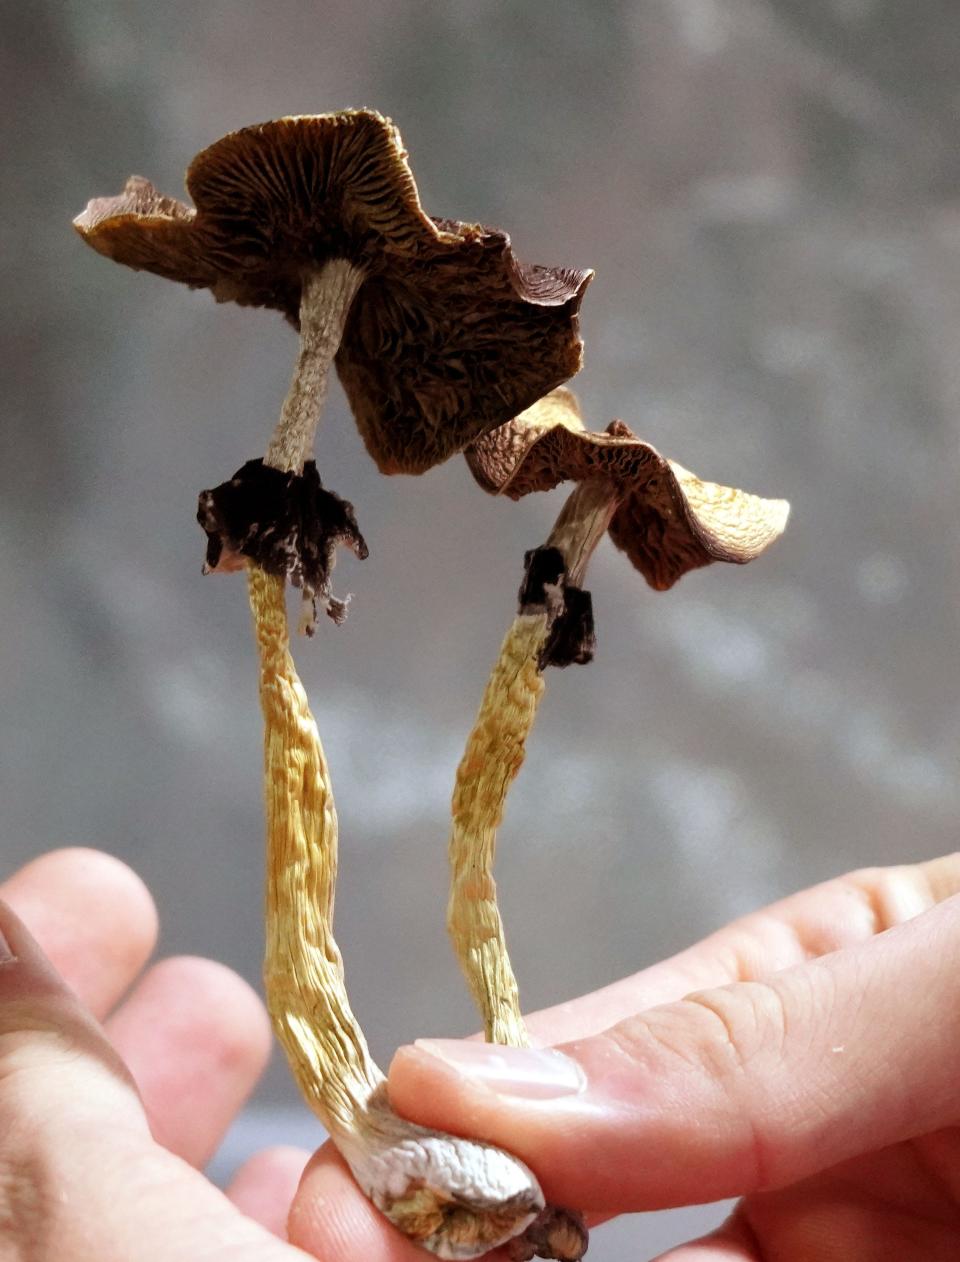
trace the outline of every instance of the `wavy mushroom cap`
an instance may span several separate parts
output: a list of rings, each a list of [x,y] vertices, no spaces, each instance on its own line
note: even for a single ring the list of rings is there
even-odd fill
[[[297,325],[304,274],[340,257],[362,269],[365,278],[351,307],[336,363],[367,449],[384,472],[422,472],[529,406],[535,399],[579,370],[583,351],[576,317],[591,271],[523,265],[514,256],[507,234],[477,225],[431,218],[423,211],[398,130],[374,111],[361,110],[325,115],[284,118],[231,133],[197,155],[187,171],[186,187],[197,209],[162,194],[143,177],[131,177],[120,196],[92,200],[73,223],[88,245],[117,262],[212,292],[217,300],[278,309]]]
[[[484,490],[518,499],[531,492],[549,490],[566,480],[608,479],[623,496],[609,527],[610,537],[656,590],[667,590],[688,571],[719,561],[742,564],[754,559],[783,533],[789,512],[787,501],[765,499],[736,489],[704,481],[633,434],[624,421],[614,420],[603,434],[585,430],[576,398],[570,390],[559,388],[507,424],[477,440],[465,453],[470,469]]]

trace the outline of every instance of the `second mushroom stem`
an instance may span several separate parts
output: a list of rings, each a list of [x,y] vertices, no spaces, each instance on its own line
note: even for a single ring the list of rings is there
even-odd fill
[[[265,465],[287,472],[301,474],[304,462],[310,455],[319,418],[326,394],[330,368],[339,348],[350,307],[364,277],[363,271],[344,259],[332,259],[303,279],[299,316],[300,324],[300,347],[296,370],[265,456]]]
[[[529,1041],[521,1010],[517,982],[508,954],[493,874],[497,834],[509,788],[524,760],[526,743],[545,687],[542,675],[544,659],[564,612],[563,593],[555,589],[544,591],[542,603],[523,604],[503,642],[456,774],[449,848],[451,882],[447,924],[459,961],[484,1021],[485,1037],[490,1042],[524,1047]],[[615,487],[603,478],[581,484],[566,500],[545,547],[559,553],[566,587],[580,589],[591,554],[608,527],[618,503]],[[573,654],[566,661],[589,660]]]
[[[524,1047],[529,1042],[521,1011],[517,983],[509,957],[497,901],[493,869],[497,833],[509,787],[522,765],[526,742],[545,686],[538,664],[551,625],[548,614],[518,615],[507,633],[458,768],[452,804],[452,828],[450,840],[451,886],[447,924],[473,996],[483,1018],[486,1041]]]

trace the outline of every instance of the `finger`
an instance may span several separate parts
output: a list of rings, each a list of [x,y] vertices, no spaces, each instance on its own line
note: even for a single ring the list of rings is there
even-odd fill
[[[241,1212],[283,1239],[287,1238],[286,1224],[291,1205],[310,1155],[306,1150],[293,1147],[278,1146],[263,1150],[249,1159],[237,1170],[226,1190],[226,1195]]]
[[[157,917],[152,898],[142,881],[122,861],[104,853],[87,849],[72,848],[51,852],[31,861],[0,885],[0,894],[27,925],[55,969],[93,1013],[101,1018],[129,987],[153,951],[157,934]]]
[[[245,1221],[212,1185],[151,1142],[147,1122],[130,1077],[94,1019],[56,974],[16,915],[0,902],[0,931],[9,947],[0,957],[0,1213],[4,1227],[0,1256],[50,1257],[78,1259],[152,1259],[163,1262],[203,1256],[206,1262],[279,1261],[291,1252],[255,1223]]]
[[[128,1073],[100,1027],[58,975],[24,925],[8,905],[0,901],[0,1148],[9,1147],[21,1162],[29,1151],[41,1159],[47,1154],[45,1138],[88,1125],[99,1126],[105,1116],[119,1129],[146,1134],[145,1120]]]
[[[761,980],[785,968],[866,940],[913,917],[960,892],[960,856],[959,852],[925,863],[861,870],[813,887],[739,919],[675,956],[593,993],[532,1015],[526,1021],[534,1042],[541,1046],[593,1035],[643,1009],[675,1001],[691,991],[741,981]]]
[[[212,1156],[225,1131],[254,1088],[269,1058],[271,1039],[268,1020],[263,1005],[250,986],[231,970],[213,961],[191,957],[166,959],[149,970],[107,1025],[107,1034],[135,1077],[156,1141],[196,1165],[202,1165]]]
[[[730,1225],[743,1228],[743,1239],[753,1241],[757,1255],[763,1258],[816,1259],[841,1259],[845,1262],[902,1262],[903,1258],[923,1262],[957,1262],[956,1190],[951,1175],[956,1149],[955,1136],[942,1132],[952,1151],[946,1164],[939,1166],[930,1160],[930,1135],[909,1153],[904,1144],[870,1155],[790,1186],[743,1199],[734,1214]]]
[[[960,1075],[956,1075],[956,1048],[960,1031],[955,979],[960,968],[960,899],[953,899],[877,937],[759,981],[708,990],[630,1018],[601,1034],[548,1052],[443,1040],[401,1049],[394,1060],[389,1081],[391,1103],[404,1117],[502,1145],[532,1166],[551,1202],[619,1212],[714,1200],[789,1183],[855,1155],[938,1129],[960,1118]]]

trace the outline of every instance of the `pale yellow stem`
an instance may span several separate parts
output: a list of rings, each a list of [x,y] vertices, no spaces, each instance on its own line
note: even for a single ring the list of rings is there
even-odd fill
[[[341,955],[332,934],[338,843],[337,817],[325,758],[308,702],[290,654],[283,580],[252,566],[248,568],[250,598],[260,657],[260,695],[265,724],[265,782],[267,829],[265,975],[268,1009],[300,1089],[334,1135],[343,1127],[353,1129],[356,1117],[382,1079],[347,1000]]]
[[[532,728],[544,687],[540,664],[557,609],[545,591],[546,602],[519,614],[506,634],[456,775],[449,852],[452,880],[446,921],[458,958],[482,1017],[487,1042],[523,1047],[530,1044],[519,1001],[519,990],[506,945],[493,874],[497,834],[509,788],[524,761],[526,740]],[[566,584],[581,587],[592,552],[607,529],[618,504],[617,488],[603,478],[579,485],[566,502],[546,544],[562,553]],[[544,1257],[580,1259],[587,1246],[587,1230],[581,1213],[549,1205],[510,1256],[528,1259],[533,1251]]]
[[[497,835],[508,790],[524,759],[526,743],[544,688],[539,662],[551,628],[552,612],[544,607],[544,612],[520,613],[509,629],[485,691],[478,715],[456,775],[449,846],[451,888],[446,922],[458,957],[484,1021],[485,1035],[490,1042],[524,1046],[529,1042],[520,1007],[518,987],[507,950],[493,874]],[[567,583],[581,585],[591,556],[608,527],[618,503],[617,488],[603,477],[578,484],[564,505],[545,546],[558,548],[563,558]]]
[[[474,1259],[519,1236],[538,1220],[545,1203],[538,1182],[525,1165],[497,1148],[413,1125],[394,1115],[387,1102],[383,1076],[371,1057],[347,999],[342,962],[332,931],[337,859],[337,819],[327,768],[316,726],[290,654],[284,582],[252,565],[248,569],[249,594],[260,661],[260,695],[265,724],[265,784],[267,839],[265,988],[270,1016],[300,1089],[333,1138],[363,1191],[403,1233],[444,1259]]]
[[[545,685],[537,663],[550,629],[547,614],[519,615],[510,627],[483,696],[480,709],[457,772],[452,805],[452,828],[449,846],[452,880],[447,922],[460,962],[483,1018],[487,1041],[524,1047],[529,1042],[521,1013],[517,984],[507,950],[492,871],[495,855],[496,837],[509,787],[523,763],[526,739],[532,727]]]

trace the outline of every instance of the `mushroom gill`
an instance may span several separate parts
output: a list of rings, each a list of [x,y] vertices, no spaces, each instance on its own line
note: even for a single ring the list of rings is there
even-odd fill
[[[575,394],[562,386],[502,427],[477,440],[465,453],[470,469],[481,486],[490,493],[518,499],[534,491],[548,490],[567,480],[583,485],[607,483],[611,510],[608,526],[611,539],[655,590],[666,590],[691,570],[719,561],[742,565],[756,558],[784,532],[790,506],[783,500],[769,500],[736,489],[704,481],[633,434],[625,423],[615,419],[602,434],[584,428]]]

